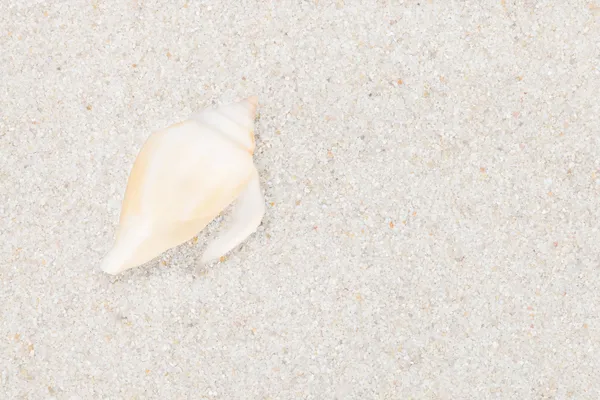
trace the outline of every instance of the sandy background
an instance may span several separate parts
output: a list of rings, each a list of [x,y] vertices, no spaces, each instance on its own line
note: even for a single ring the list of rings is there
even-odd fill
[[[0,3],[0,399],[600,399],[600,1],[350,1],[13,1]],[[207,236],[216,230],[218,220],[194,240],[114,279],[97,268],[113,240],[128,173],[141,146],[151,131],[181,120],[200,108],[256,94],[260,101],[256,159],[268,208],[262,227],[222,263],[207,266],[194,276]]]

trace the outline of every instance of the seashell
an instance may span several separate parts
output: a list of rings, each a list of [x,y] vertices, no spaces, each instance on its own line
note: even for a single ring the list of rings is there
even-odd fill
[[[221,235],[208,244],[201,261],[205,263],[216,260],[237,246],[256,230],[263,218],[265,207],[257,170],[253,162],[254,145],[254,122],[258,100],[253,96],[242,101],[215,108],[210,108],[191,116],[186,120],[152,134],[141,149],[131,171],[124,196],[115,243],[102,262],[101,269],[109,274],[115,275],[148,262],[165,251],[191,239],[235,200],[231,226]]]

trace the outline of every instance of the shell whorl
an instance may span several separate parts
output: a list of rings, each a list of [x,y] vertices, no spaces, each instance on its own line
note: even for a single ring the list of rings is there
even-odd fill
[[[255,148],[254,131],[254,122],[258,101],[257,96],[253,96],[236,103],[229,104],[215,108],[206,109],[199,113],[192,116],[191,118],[204,127],[243,148],[251,154],[253,154]]]

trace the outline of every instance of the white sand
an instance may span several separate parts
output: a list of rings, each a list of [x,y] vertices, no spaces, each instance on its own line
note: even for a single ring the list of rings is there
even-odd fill
[[[599,399],[600,391],[600,1],[427,1],[148,1],[139,0],[3,1],[0,5],[0,399]],[[151,131],[184,119],[194,110],[255,94],[261,102],[256,159],[268,207],[261,229],[219,264],[206,266],[199,277],[193,275],[208,236],[218,228],[217,222],[192,241],[143,266],[113,279],[97,268],[112,244],[128,173],[140,147]]]

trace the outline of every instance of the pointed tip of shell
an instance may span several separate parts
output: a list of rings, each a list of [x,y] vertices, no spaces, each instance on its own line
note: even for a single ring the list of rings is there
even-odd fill
[[[118,261],[115,255],[114,249],[111,249],[108,254],[106,254],[100,265],[100,270],[110,275],[118,275],[123,269],[122,265]]]

